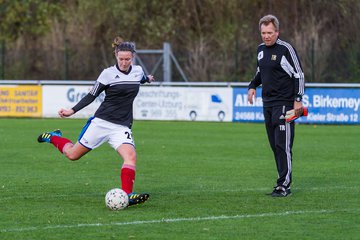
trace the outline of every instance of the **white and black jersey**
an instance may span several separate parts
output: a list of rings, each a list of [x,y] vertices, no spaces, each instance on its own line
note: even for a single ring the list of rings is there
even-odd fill
[[[105,91],[105,97],[99,108],[97,110],[93,116],[113,123],[131,127],[133,120],[133,102],[139,91],[139,87],[140,83],[148,82],[148,79],[145,75],[141,66],[136,65],[132,65],[127,72],[124,72],[119,69],[117,65],[104,69],[98,78],[90,92],[77,104],[72,109],[76,112],[85,107],[95,100],[96,97],[99,96],[102,91]]]
[[[301,97],[304,93],[304,75],[296,50],[288,43],[279,39],[276,42],[273,46],[267,46],[263,43],[259,45],[257,52],[257,70],[254,79],[249,83],[249,88],[255,89],[262,84],[262,95],[264,107],[278,106],[281,105],[292,106],[296,97]]]

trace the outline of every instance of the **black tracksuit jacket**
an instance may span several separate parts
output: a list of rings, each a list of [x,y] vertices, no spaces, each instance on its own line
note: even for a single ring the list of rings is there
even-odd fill
[[[254,79],[249,83],[249,88],[255,89],[262,84],[262,95],[264,107],[269,107],[283,105],[292,106],[296,97],[300,97],[301,98],[304,93],[304,76],[298,56],[294,48],[290,44],[279,39],[278,38],[274,45],[268,47],[263,43],[259,45],[257,52],[257,70]]]

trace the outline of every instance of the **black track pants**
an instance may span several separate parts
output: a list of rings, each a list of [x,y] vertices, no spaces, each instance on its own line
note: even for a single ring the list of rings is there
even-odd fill
[[[272,107],[264,107],[264,111],[265,123],[268,139],[271,147],[274,154],[275,159],[278,173],[277,186],[283,186],[287,188],[291,186],[290,185],[292,180],[292,148],[294,139],[294,135],[295,131],[294,123],[286,123],[284,118],[286,111],[287,111],[293,108],[290,106],[276,106]]]

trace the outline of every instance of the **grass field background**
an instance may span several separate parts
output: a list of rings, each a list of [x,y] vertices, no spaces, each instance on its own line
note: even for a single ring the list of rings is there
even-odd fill
[[[135,121],[133,132],[137,148],[138,160],[135,192],[148,192],[152,195],[147,203],[116,212],[105,209],[104,196],[109,189],[120,186],[119,175],[122,161],[115,151],[106,144],[88,154],[78,161],[72,162],[63,157],[52,145],[46,143],[40,144],[35,141],[41,132],[61,128],[65,137],[75,141],[86,120],[66,119],[0,119],[0,239],[218,239],[360,239],[360,150],[360,126],[297,125],[294,149],[292,197],[274,199],[264,194],[272,190],[277,176],[272,153],[268,144],[263,124],[147,121]]]

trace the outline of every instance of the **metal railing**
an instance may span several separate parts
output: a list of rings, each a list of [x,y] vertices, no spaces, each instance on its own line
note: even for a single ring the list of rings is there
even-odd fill
[[[93,80],[0,80],[0,85],[93,85],[95,81]],[[154,82],[149,85],[143,85],[146,86],[162,86],[183,87],[247,87],[249,83],[247,82],[167,82]],[[307,83],[305,87],[339,88],[360,88],[360,83]]]
[[[170,43],[166,42],[164,42],[163,47],[161,50],[155,49],[137,50],[137,54],[135,56],[135,63],[138,62],[142,67],[143,68],[146,75],[151,74],[153,75],[157,70],[160,65],[161,62],[163,62],[163,76],[164,82],[172,82],[172,62],[174,63],[181,76],[185,82],[188,82],[188,80],[180,65],[177,60],[172,51]],[[143,62],[140,56],[143,54],[153,54],[160,55],[159,59],[157,61],[151,71],[148,70],[146,66]]]

